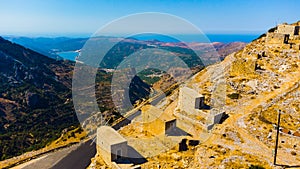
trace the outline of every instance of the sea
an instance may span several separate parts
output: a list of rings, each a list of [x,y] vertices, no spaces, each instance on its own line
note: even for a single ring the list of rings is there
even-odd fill
[[[223,34],[219,35],[213,34],[208,34],[207,36],[210,41],[213,42],[221,42],[225,43],[236,42],[243,42],[248,43],[258,38],[261,34]]]
[[[63,58],[64,59],[68,60],[75,61],[76,57],[80,54],[78,52],[72,51],[65,51],[63,52],[57,52],[56,54]]]

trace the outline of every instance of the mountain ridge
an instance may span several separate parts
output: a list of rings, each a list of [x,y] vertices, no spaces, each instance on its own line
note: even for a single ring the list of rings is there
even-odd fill
[[[0,125],[0,150],[1,154],[0,159],[3,160],[23,153],[28,151],[42,148],[61,136],[65,130],[79,126],[72,99],[72,79],[75,62],[53,59],[17,44],[11,42],[0,37],[0,94]],[[104,71],[98,70],[98,75],[102,78],[96,78],[96,96],[99,100],[103,99],[105,101],[97,103],[104,116],[113,121],[115,118],[121,116],[113,108],[113,104],[110,93],[110,81],[112,74]],[[130,100],[134,102],[149,95],[150,90],[150,86],[144,83],[139,77],[134,77],[130,85]]]
[[[182,123],[179,128],[189,133],[185,138],[187,150],[180,150],[183,140],[165,152],[161,152],[160,146],[155,148],[160,154],[152,157],[148,155],[154,152],[154,147],[142,146],[137,138],[143,138],[143,144],[152,143],[157,137],[137,122],[122,128],[119,133],[129,140],[129,145],[135,148],[141,155],[145,154],[146,162],[140,166],[144,168],[153,168],[160,166],[167,168],[263,168],[271,169],[280,166],[295,167],[299,166],[300,142],[300,109],[299,105],[300,89],[300,36],[298,31],[293,31],[300,28],[300,22],[292,24],[280,24],[270,32],[266,33],[247,45],[242,49],[229,55],[221,62],[208,66],[187,81],[182,86],[193,89],[205,98],[204,103],[209,106],[215,103],[211,99],[213,94],[222,97],[225,93],[224,104],[219,111],[224,111],[228,117],[214,124],[213,128],[206,134],[198,133],[208,130],[198,122],[206,119],[201,114],[211,110],[204,110],[197,114],[190,113],[188,108],[183,111],[177,107],[183,97],[179,97],[181,89],[176,90],[158,105],[165,114],[172,114],[178,119],[177,124]],[[276,138],[278,110],[282,111],[278,153],[276,166],[273,162],[275,142]],[[157,143],[172,147],[166,140],[171,139],[168,135],[159,135],[160,140],[165,140]],[[92,165],[106,165],[99,154],[92,162]],[[224,78],[224,86],[219,90],[214,85],[218,78]],[[199,141],[199,145],[190,145],[190,141]],[[193,100],[189,100],[184,103],[193,103]],[[193,129],[188,128],[193,125]],[[183,117],[187,118],[186,122]]]

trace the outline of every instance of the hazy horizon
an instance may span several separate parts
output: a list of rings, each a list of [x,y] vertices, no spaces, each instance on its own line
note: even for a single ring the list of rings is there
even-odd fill
[[[291,11],[297,11],[297,7],[300,5],[300,1],[292,0],[284,2],[277,0],[271,2],[266,0],[232,1],[202,1],[198,0],[192,1],[173,1],[167,0],[162,2],[157,0],[149,1],[136,1],[132,0],[118,1],[109,1],[105,0],[99,1],[90,1],[87,3],[84,1],[72,1],[68,0],[62,1],[51,1],[27,0],[26,2],[18,0],[12,0],[8,1],[0,0],[0,22],[1,20],[0,34],[5,36],[9,35],[26,36],[89,36],[105,25],[119,18],[137,13],[150,12],[166,13],[180,17],[192,23],[205,33],[210,34],[252,34],[261,33],[279,23],[285,22],[292,23],[298,20],[297,15],[292,15]]]
[[[185,39],[185,42],[189,43],[192,42],[199,42],[199,43],[203,42],[207,42],[207,40],[205,40],[197,39],[197,35],[193,34],[173,34],[173,38],[176,38],[172,40],[172,36],[169,37],[167,36],[156,34],[151,35],[147,34],[142,34],[140,35],[134,35],[129,37],[125,37],[121,35],[117,35],[113,36],[113,35],[109,36],[109,35],[105,36],[101,36],[99,37],[116,38],[135,38],[135,39],[144,41],[147,40],[158,40],[162,42],[179,42],[179,40],[175,37]],[[210,34],[205,34],[205,38],[206,36],[210,42],[219,42],[223,43],[238,42],[243,42],[248,43],[260,36],[263,33],[259,34],[244,34],[238,33],[226,34],[208,33]],[[91,35],[89,37],[88,35],[84,36],[84,35],[80,36],[80,35],[73,35],[49,36],[42,36],[44,35],[38,36],[31,36],[5,35],[0,35],[6,39],[15,38],[33,38],[31,39],[39,38],[47,38],[51,39],[60,38],[68,38],[72,39],[81,38],[87,39],[94,36]]]

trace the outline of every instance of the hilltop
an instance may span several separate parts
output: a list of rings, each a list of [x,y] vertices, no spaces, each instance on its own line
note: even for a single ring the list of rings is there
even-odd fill
[[[229,118],[222,124],[216,126],[213,130],[213,134],[211,138],[198,148],[195,154],[199,157],[195,160],[195,167],[200,166],[220,166],[226,168],[230,166],[241,167],[249,167],[252,165],[259,165],[266,168],[273,168],[273,157],[272,153],[275,145],[276,130],[278,111],[281,110],[285,113],[281,117],[281,125],[280,144],[277,163],[279,164],[291,166],[299,165],[300,160],[298,155],[299,151],[300,137],[295,137],[300,130],[299,93],[300,57],[300,40],[299,31],[300,21],[291,25],[283,24],[271,29],[265,34],[248,45],[243,49],[227,56],[223,62],[215,66],[222,66],[225,68],[226,82],[226,102],[225,111],[229,114]],[[203,77],[199,75],[190,83],[195,83]],[[214,155],[213,159],[207,158]],[[213,69],[217,67],[211,67],[208,69]]]
[[[71,91],[72,75],[75,63],[67,60],[55,60],[51,58],[57,58],[56,52],[80,49],[88,38],[37,38],[15,37],[5,37],[14,43],[0,38],[1,74],[0,117],[2,126],[0,126],[1,136],[1,160],[9,158],[23,153],[32,150],[40,149],[46,145],[57,146],[62,143],[54,144],[59,140],[66,140],[64,135],[66,131],[73,131],[78,125],[72,102]],[[192,55],[187,57],[183,54],[189,51],[180,43],[168,43],[156,41],[141,41],[134,39],[128,39],[119,44],[107,54],[107,58],[103,64],[108,68],[113,68],[124,56],[128,55],[141,48],[154,47],[150,45],[157,45],[169,50],[174,51],[183,56],[189,65],[193,67],[195,62],[191,60]],[[118,112],[115,112],[110,95],[110,81],[112,76],[112,72],[103,70],[99,70],[96,80],[96,95],[100,109],[105,117],[112,122],[121,116]],[[151,87],[159,86],[163,88],[160,84],[168,81],[168,77],[164,77],[160,80],[158,77],[151,78],[152,70],[141,73],[133,79],[130,90],[131,100],[133,103],[142,98],[147,98]],[[220,55],[224,57],[226,49],[237,50],[244,46],[244,43],[231,43],[227,44],[219,43],[214,43],[217,49],[220,49]],[[208,44],[194,43],[201,50],[205,49]],[[124,49],[127,53],[120,52],[119,48]],[[67,140],[72,140],[72,137],[68,136]],[[113,39],[113,37],[105,37],[109,39]],[[77,128],[76,131],[82,131]]]
[[[120,129],[119,133],[127,139],[128,143],[145,158],[145,162],[141,164],[142,168],[277,168],[273,164],[273,152],[275,144],[277,119],[279,109],[285,113],[281,116],[281,124],[277,164],[289,166],[300,166],[299,156],[300,152],[300,109],[299,105],[300,55],[300,39],[299,32],[300,22],[292,24],[282,24],[272,29],[240,50],[230,54],[221,62],[207,67],[195,75],[179,88],[175,90],[167,97],[156,105],[161,113],[159,117],[171,116],[177,119],[176,126],[190,134],[191,135],[176,135],[170,136],[162,131],[159,135],[155,134],[156,130],[142,125],[151,126],[151,122],[144,124],[139,121],[144,118],[143,114],[149,113],[149,104],[141,108],[142,116]],[[212,111],[204,106],[213,106],[212,93],[214,89],[217,94],[225,95],[224,104],[218,111],[225,113],[215,114],[213,124],[203,115]],[[91,166],[93,168],[98,165],[106,165],[98,153]],[[195,98],[204,98],[203,108],[193,108]],[[220,89],[213,87],[218,78],[224,78]],[[186,150],[180,150],[179,145],[182,144],[183,138],[188,142]],[[180,103],[191,104],[190,108],[180,105]],[[193,144],[195,140],[200,141],[199,145]],[[188,130],[192,126],[195,130]],[[154,123],[159,125],[158,120]]]

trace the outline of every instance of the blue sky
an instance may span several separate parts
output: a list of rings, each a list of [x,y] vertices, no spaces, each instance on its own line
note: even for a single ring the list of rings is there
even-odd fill
[[[0,35],[75,35],[92,34],[107,23],[120,17],[135,13],[148,12],[160,12],[169,13],[183,18],[194,24],[206,33],[261,33],[272,27],[277,23],[286,22],[291,23],[300,20],[299,10],[300,0],[217,0],[208,0],[204,1],[200,0],[0,0]]]

